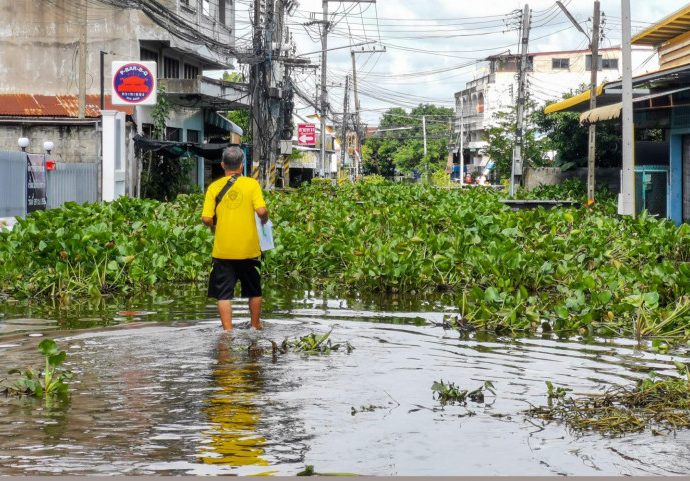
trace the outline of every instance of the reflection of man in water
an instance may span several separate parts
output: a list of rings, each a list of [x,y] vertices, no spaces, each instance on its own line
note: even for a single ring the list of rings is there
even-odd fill
[[[242,297],[248,297],[252,328],[261,329],[260,315],[262,299],[260,270],[261,266],[260,256],[261,252],[255,217],[255,212],[265,225],[269,216],[259,183],[254,178],[242,177],[244,154],[240,147],[231,147],[223,151],[222,163],[226,176],[212,183],[207,190],[202,215],[202,221],[216,231],[212,253],[213,266],[209,281],[208,296],[216,298],[220,317],[224,330],[232,330],[232,301],[236,283],[240,281]],[[225,188],[225,191],[218,204],[216,200]]]
[[[226,337],[221,335],[217,348],[218,363],[212,374],[215,385],[219,388],[208,401],[204,411],[213,425],[213,429],[210,433],[210,442],[199,457],[204,463],[234,466],[266,466],[270,463],[261,457],[264,453],[265,438],[256,434],[260,414],[256,402],[257,393],[262,383],[259,363],[249,360],[242,362],[238,357],[246,354],[237,355],[230,350]]]

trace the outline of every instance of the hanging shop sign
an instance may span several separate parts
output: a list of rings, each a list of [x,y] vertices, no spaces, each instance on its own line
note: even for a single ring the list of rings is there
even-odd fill
[[[46,174],[45,155],[41,154],[27,154],[27,214],[39,210],[46,210],[47,204],[47,181]]]
[[[156,62],[137,62],[139,61],[127,62],[118,61],[112,63],[112,80],[113,84],[112,99],[112,105],[155,105],[157,100],[157,83],[156,79],[157,73]]]
[[[316,146],[316,129],[315,124],[298,124],[298,145],[303,146]]]

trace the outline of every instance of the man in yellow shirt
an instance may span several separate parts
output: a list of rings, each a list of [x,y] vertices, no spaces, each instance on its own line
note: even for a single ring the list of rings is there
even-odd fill
[[[261,252],[255,218],[255,212],[265,225],[269,216],[259,183],[254,178],[242,177],[244,154],[240,147],[231,147],[223,150],[222,163],[226,176],[212,183],[207,190],[201,220],[214,231],[215,235],[212,254],[213,266],[209,281],[208,296],[216,299],[223,328],[227,331],[232,329],[232,301],[235,287],[238,280],[241,285],[241,295],[248,298],[252,327],[262,329],[260,318],[262,300],[260,271],[261,265],[260,258]]]

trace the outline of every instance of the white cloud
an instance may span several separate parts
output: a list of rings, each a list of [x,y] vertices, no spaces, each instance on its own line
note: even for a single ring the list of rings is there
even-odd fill
[[[362,91],[360,101],[366,122],[376,123],[379,111],[398,103],[416,102],[423,99],[436,100],[452,105],[453,93],[461,89],[466,81],[472,78],[473,66],[424,77],[399,77],[403,73],[441,69],[474,61],[499,52],[504,47],[516,53],[518,46],[518,33],[514,30],[515,22],[504,25],[497,16],[521,10],[525,3],[514,0],[379,0],[376,6],[363,4],[357,5],[350,2],[330,2],[329,7],[337,23],[329,39],[329,48],[344,46],[364,40],[378,40],[380,32],[382,42],[389,46],[387,54],[357,55],[358,74]],[[530,51],[544,51],[586,48],[587,42],[582,34],[575,30],[551,0],[530,0],[530,6],[534,10]],[[300,52],[320,51],[321,46],[312,26],[312,39],[301,24],[308,21],[309,12],[321,12],[322,0],[301,0],[298,12],[289,22]],[[687,0],[667,0],[652,2],[648,0],[631,0],[634,27],[641,28],[686,5]],[[606,19],[604,47],[620,44],[620,0],[601,0],[601,7]],[[342,83],[345,75],[352,70],[349,48],[329,52],[328,69],[331,74],[331,82]],[[590,0],[566,0],[569,9],[577,19],[584,23],[588,21],[594,3]],[[336,111],[342,110],[343,87],[330,87],[330,97]],[[301,88],[315,92],[314,75]],[[319,55],[310,57],[314,63],[320,63]],[[354,39],[350,40],[347,32],[353,32]]]

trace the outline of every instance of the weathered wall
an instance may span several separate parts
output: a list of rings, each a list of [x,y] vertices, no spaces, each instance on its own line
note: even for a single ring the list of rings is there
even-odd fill
[[[524,185],[527,190],[531,190],[541,185],[556,185],[567,179],[577,178],[585,184],[587,181],[587,168],[580,168],[562,172],[560,168],[543,167],[539,168],[526,167],[524,173]],[[616,168],[598,168],[596,171],[596,183],[598,187],[606,185],[611,192],[620,192],[620,169]]]
[[[48,140],[54,142],[54,147],[51,158],[57,161],[66,163],[93,162],[98,161],[100,152],[101,133],[95,129],[95,122],[81,125],[36,125],[0,124],[0,151],[15,151],[19,150],[17,143],[18,139],[23,136],[30,139],[30,145],[26,151],[33,153],[43,153],[43,143]]]
[[[30,0],[0,0],[0,10],[3,14],[3,20],[0,24],[0,92],[78,95],[79,54],[78,49],[80,13],[75,0],[56,0],[49,2]],[[110,92],[107,67],[112,60],[139,58],[139,45],[133,29],[141,12],[134,10],[113,9],[104,5],[97,7],[89,0],[87,39],[87,93],[100,93],[100,50],[117,53],[106,57],[106,91]]]

